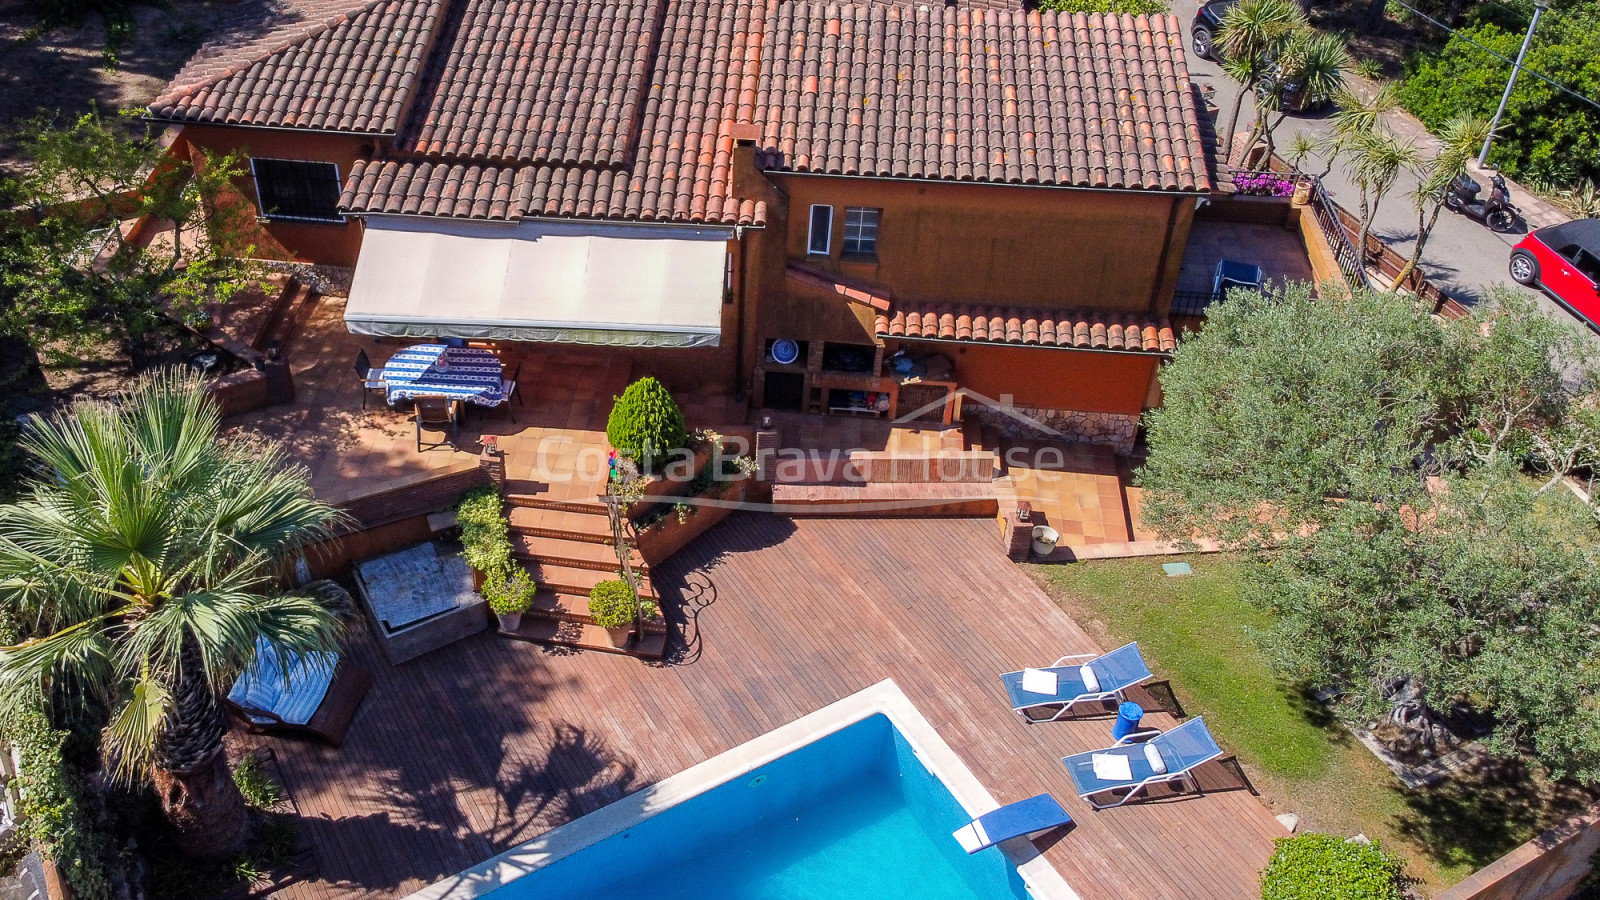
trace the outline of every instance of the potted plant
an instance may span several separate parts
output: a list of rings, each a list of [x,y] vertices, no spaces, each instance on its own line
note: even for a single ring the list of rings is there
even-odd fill
[[[511,546],[509,536],[509,524],[503,512],[500,494],[496,486],[485,485],[466,492],[457,508],[457,523],[460,528],[462,556],[474,572],[474,590],[482,590],[491,574],[498,573],[503,579],[511,573]]]
[[[532,606],[538,586],[524,569],[516,565],[508,577],[503,570],[492,571],[486,578],[482,591],[490,609],[498,618],[500,631],[515,632],[520,625],[523,614]]]
[[[606,629],[614,647],[624,648],[628,645],[635,623],[641,612],[636,594],[626,582],[615,578],[598,583],[591,589],[589,603],[590,614],[596,624]]]

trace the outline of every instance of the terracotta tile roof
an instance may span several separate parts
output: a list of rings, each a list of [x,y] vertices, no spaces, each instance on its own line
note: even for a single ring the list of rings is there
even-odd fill
[[[732,133],[737,124],[757,123],[767,137],[764,160],[788,171],[1086,186],[1202,190],[1208,185],[1176,19],[1026,13],[1012,0],[965,0],[964,4],[834,3],[758,0],[275,0],[278,18],[201,51],[150,109],[168,119],[393,135],[384,157],[354,165],[340,204],[351,213],[413,213],[468,218],[562,217],[728,224],[763,224],[765,206],[731,196]]]
[[[843,279],[828,272],[792,262],[786,265],[786,276],[800,283],[838,294],[849,300],[885,311],[890,310],[892,299],[887,289]]]
[[[445,0],[294,0],[288,3],[250,4],[224,33],[230,36],[202,48],[148,107],[153,117],[175,121],[301,128],[330,131],[393,134],[415,89]]]
[[[1116,350],[1151,353],[1170,353],[1176,346],[1175,334],[1168,320],[1141,319],[1123,314],[1078,310],[1019,309],[1011,307],[896,303],[892,314],[879,314],[875,321],[875,334],[880,337],[988,342],[1049,347]]]
[[[1184,62],[1182,28],[1174,16],[1141,17],[1021,12],[948,5],[864,5],[830,2],[787,2],[778,5],[766,32],[758,102],[767,143],[778,151],[778,168],[797,172],[1116,188],[1206,190],[1209,185],[1196,112]]]
[[[630,160],[615,166],[531,165],[516,169],[467,161],[440,166],[415,159],[381,159],[354,165],[339,205],[351,213],[402,213],[431,206],[431,215],[488,219],[485,195],[515,182],[513,207],[505,217],[540,216],[751,225],[765,223],[765,204],[731,196],[732,123],[751,118],[762,9],[748,0],[668,0],[659,45],[638,128],[638,139]],[[427,197],[453,183],[461,185],[453,196]]]
[[[455,0],[411,119],[395,150],[402,155],[460,157],[481,161],[565,162],[575,164],[620,164],[631,151],[650,82],[652,57],[661,29],[667,0]]]
[[[357,160],[346,182],[340,204],[342,210],[494,220],[520,220],[527,204],[535,169],[428,162],[373,162]]]

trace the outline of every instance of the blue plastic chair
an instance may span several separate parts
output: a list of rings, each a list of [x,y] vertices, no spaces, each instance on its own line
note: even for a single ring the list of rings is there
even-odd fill
[[[1134,732],[1111,747],[1064,757],[1062,761],[1078,789],[1080,797],[1097,809],[1120,806],[1129,802],[1153,785],[1169,783],[1187,784],[1196,794],[1202,792],[1192,773],[1198,766],[1222,756],[1223,752],[1203,725],[1203,717],[1196,717],[1166,732],[1153,729]],[[1110,780],[1101,778],[1094,773],[1093,758],[1102,755],[1118,756],[1127,760],[1130,776],[1128,780]],[[1126,791],[1119,799],[1108,803],[1096,802],[1096,795]]]
[[[1263,270],[1258,265],[1223,258],[1219,261],[1214,273],[1213,294],[1220,295],[1229,288],[1237,287],[1258,291],[1264,283]]]
[[[978,817],[952,834],[967,853],[973,854],[1008,839],[1042,831],[1072,823],[1072,818],[1050,794],[1042,794],[1004,806]]]
[[[1056,675],[1057,689],[1053,694],[1033,693],[1022,688],[1024,671],[1005,673],[1000,676],[1015,710],[1028,723],[1055,721],[1067,717],[1077,703],[1102,702],[1109,699],[1121,701],[1125,689],[1153,677],[1138,648],[1137,641],[1097,657],[1092,654],[1063,656],[1045,670]],[[1088,660],[1081,664],[1067,665],[1074,660]]]

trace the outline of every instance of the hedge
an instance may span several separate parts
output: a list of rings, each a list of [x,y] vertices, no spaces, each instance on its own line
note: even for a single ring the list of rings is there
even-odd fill
[[[1375,844],[1358,842],[1326,834],[1307,832],[1291,837],[1276,839],[1276,850],[1261,875],[1261,900],[1405,900],[1403,864]]]

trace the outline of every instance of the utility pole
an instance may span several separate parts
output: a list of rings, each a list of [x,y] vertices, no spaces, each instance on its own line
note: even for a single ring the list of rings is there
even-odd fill
[[[1535,10],[1506,87],[1494,117],[1490,125],[1490,130],[1480,152],[1477,162],[1480,167],[1486,167],[1488,154],[1497,128],[1515,85],[1542,14],[1550,6],[1550,0],[1535,0]]]

